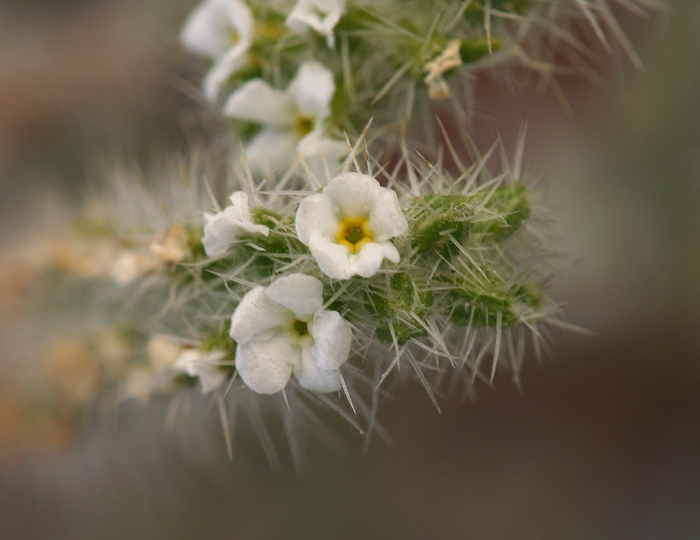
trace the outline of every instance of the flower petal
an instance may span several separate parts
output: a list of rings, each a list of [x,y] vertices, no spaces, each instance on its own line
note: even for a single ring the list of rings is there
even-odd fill
[[[294,370],[294,374],[302,387],[309,390],[323,393],[337,391],[341,388],[338,369],[327,370],[320,368],[315,359],[311,351],[312,347],[307,346],[302,349],[301,354],[301,364]]]
[[[223,214],[225,219],[229,224],[249,233],[259,233],[268,236],[270,231],[267,226],[253,223],[248,200],[248,195],[242,191],[236,191],[229,197],[232,204],[224,209]]]
[[[293,99],[287,92],[275,89],[261,79],[253,79],[243,85],[230,96],[223,109],[224,115],[246,121],[274,126],[292,126],[295,119],[295,107]]]
[[[396,247],[389,241],[385,241],[380,244],[384,250],[384,258],[385,258],[394,263],[398,263],[400,260],[400,255]]]
[[[322,296],[323,288],[322,283],[313,276],[297,273],[288,276],[282,277],[273,282],[266,290],[266,294],[274,301],[288,309],[299,319],[304,321],[310,318],[315,312],[321,308],[323,304],[323,300]]]
[[[266,175],[276,170],[283,171],[293,164],[297,158],[297,140],[293,131],[274,128],[265,128],[252,139],[244,148],[245,156],[253,174]]]
[[[232,74],[244,67],[247,62],[247,55],[250,45],[250,41],[242,41],[223,54],[223,55],[212,67],[207,73],[203,81],[203,91],[206,98],[211,102],[216,102],[220,89],[226,82]]]
[[[205,220],[204,235],[202,239],[202,243],[208,256],[215,257],[223,255],[231,244],[243,233],[260,234],[267,236],[269,232],[268,227],[252,223],[248,202],[248,197],[245,192],[239,191],[231,195],[230,199],[232,203],[221,212],[214,215],[205,213]]]
[[[214,214],[205,214],[205,218],[204,235],[202,239],[202,243],[206,254],[210,257],[218,257],[224,255],[230,244],[234,242],[237,237],[237,231],[233,228],[229,226],[222,213]]]
[[[280,334],[272,337],[265,341],[255,341],[238,346],[236,350],[236,365],[237,371],[246,385],[256,392],[266,394],[273,394],[284,389],[295,367],[299,365],[301,351],[299,347]]]
[[[197,349],[189,349],[182,352],[178,358],[174,366],[176,369],[185,373],[192,377],[198,377],[202,386],[202,393],[206,394],[218,387],[226,380],[226,374],[216,365],[225,357],[225,352],[220,350],[204,353]]]
[[[293,32],[300,33],[304,32],[308,26],[326,37],[328,46],[332,48],[334,44],[333,30],[342,15],[345,11],[345,0],[299,0],[287,17],[285,23]]]
[[[250,8],[240,0],[206,0],[196,7],[184,23],[180,36],[181,43],[190,50],[214,58],[219,57],[232,46],[232,34],[237,34],[238,42],[245,41],[250,42],[252,38],[253,18]]]
[[[352,340],[352,330],[350,324],[336,311],[324,310],[316,313],[313,322],[309,326],[309,331],[314,340],[311,352],[318,367],[325,370],[336,370],[348,359]]]
[[[180,40],[184,47],[194,52],[213,58],[219,57],[231,46],[227,34],[228,23],[225,11],[218,0],[208,0],[198,5],[190,14],[184,24],[180,36]]]
[[[317,62],[304,62],[299,68],[287,91],[289,95],[296,105],[299,112],[305,116],[314,117],[317,125],[330,115],[330,103],[335,91],[335,86],[332,72]]]
[[[344,246],[331,241],[323,237],[319,232],[314,230],[310,233],[308,246],[318,265],[322,272],[328,276],[335,279],[348,279],[356,274],[349,260],[349,250]],[[362,248],[367,249],[367,245]]]
[[[246,3],[240,0],[216,0],[220,3],[224,5],[227,12],[229,21],[231,25],[237,33],[240,41],[252,41],[253,35],[254,20],[252,12]]]
[[[323,194],[331,197],[339,207],[343,216],[355,217],[358,216],[369,216],[371,211],[374,207],[374,200],[381,188],[379,182],[371,176],[353,172],[347,172],[331,180],[323,189]]]
[[[373,206],[370,212],[368,225],[373,234],[374,241],[381,242],[400,235],[404,233],[408,230],[408,224],[399,204],[397,195],[393,190],[385,188],[380,188],[374,195]]]
[[[338,229],[338,219],[337,215],[338,207],[331,198],[323,194],[316,194],[307,197],[302,200],[297,211],[295,222],[297,235],[300,241],[305,245],[309,246],[311,233],[315,231],[325,238],[329,240],[334,237]]]
[[[254,288],[245,295],[235,310],[232,316],[230,335],[239,346],[255,340],[268,339],[271,331],[278,327],[290,325],[293,321],[293,315],[290,311],[274,301],[266,293],[264,287],[259,286]]]
[[[341,166],[341,161],[349,154],[351,150],[346,142],[323,137],[320,124],[317,128],[302,139],[297,146],[297,152],[304,160],[311,173],[321,182],[326,182],[336,175]]]
[[[372,242],[364,245],[358,253],[349,257],[350,267],[354,274],[367,278],[372,276],[377,273],[382,264],[385,254],[385,249],[383,245]]]

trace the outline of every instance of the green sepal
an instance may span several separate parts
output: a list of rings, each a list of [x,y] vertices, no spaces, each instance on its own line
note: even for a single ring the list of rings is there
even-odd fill
[[[435,252],[449,257],[458,249],[451,240],[450,236],[459,243],[464,244],[468,239],[472,228],[473,208],[468,197],[460,195],[432,195],[418,198],[413,205],[423,208],[418,217],[411,225],[411,232],[413,245],[418,248],[418,253],[423,254],[431,252]]]
[[[366,305],[370,313],[375,316],[379,323],[376,332],[378,339],[385,342],[393,342],[391,329],[392,327],[398,343],[403,343],[411,338],[427,335],[425,329],[412,318],[411,313],[421,317],[432,304],[432,294],[428,291],[417,288],[412,278],[404,273],[397,273],[390,279],[390,286],[387,290],[375,292],[368,294]]]
[[[496,38],[492,38],[489,40],[485,38],[476,38],[474,39],[466,40],[461,43],[459,52],[461,60],[465,64],[474,63],[487,56],[501,49],[501,41]]]
[[[257,206],[250,210],[252,221],[257,224],[264,225],[272,230],[276,228],[282,219],[282,215],[278,213],[269,210],[261,206]]]
[[[487,235],[493,242],[502,242],[518,230],[530,215],[530,208],[528,194],[523,185],[519,183],[513,183],[498,187],[483,207],[497,214],[499,218],[482,220],[474,223],[473,234]]]
[[[533,5],[533,0],[490,0],[490,8],[493,10],[518,15],[523,15],[530,6]],[[484,0],[473,0],[464,11],[464,18],[468,21],[476,26],[482,26],[484,23]]]
[[[452,311],[450,316],[453,322],[459,325],[467,325],[471,323],[475,327],[494,326],[498,323],[498,314],[501,313],[501,325],[510,326],[518,322],[518,317],[515,308],[518,304],[525,304],[534,309],[539,309],[544,296],[541,290],[533,284],[516,283],[510,286],[488,270],[484,270],[488,280],[481,276],[479,280],[458,279],[453,285],[454,287],[447,298]]]

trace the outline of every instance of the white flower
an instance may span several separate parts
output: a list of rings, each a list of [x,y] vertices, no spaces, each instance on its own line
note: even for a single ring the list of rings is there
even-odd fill
[[[247,59],[247,54],[252,42],[253,32],[253,18],[250,8],[240,0],[204,0],[190,15],[184,25],[180,35],[180,40],[186,48],[213,59],[214,63],[202,82],[205,97],[211,101],[216,101],[220,88],[233,73],[245,66]]]
[[[190,348],[182,351],[175,362],[174,366],[175,370],[183,372],[192,377],[198,377],[202,387],[202,393],[206,394],[220,386],[227,378],[226,374],[219,366],[221,361],[225,356],[225,351],[215,350],[208,352],[203,352],[195,348]]]
[[[295,6],[286,18],[285,24],[295,33],[303,33],[309,27],[322,35],[326,36],[327,45],[332,48],[334,47],[334,39],[333,30],[341,17],[345,12],[345,0],[298,0]]]
[[[270,394],[282,391],[293,373],[303,388],[320,392],[336,391],[340,389],[339,369],[349,356],[352,337],[351,326],[337,312],[323,309],[322,284],[317,278],[303,274],[294,274],[278,279],[268,287],[256,287],[246,294],[233,313],[230,334],[237,343],[236,356],[236,368],[242,379],[251,389],[259,393]]]
[[[399,250],[388,240],[404,233],[408,226],[394,191],[383,187],[371,176],[349,172],[332,179],[324,188],[322,193],[309,196],[302,200],[296,215],[296,229],[299,240],[309,247],[321,270],[331,278],[348,279],[354,275],[370,277],[378,271],[385,257],[396,264],[400,259]]]
[[[245,121],[264,125],[262,131],[255,136],[245,148],[245,155],[252,170],[257,173],[265,173],[272,169],[283,169],[290,166],[298,157],[327,159],[332,168],[339,158],[348,154],[349,150],[344,142],[324,138],[323,122],[330,114],[330,103],[335,90],[332,72],[317,62],[307,62],[302,64],[286,90],[273,89],[269,84],[259,79],[248,81],[230,96],[223,110],[225,115]]]
[[[263,225],[253,224],[248,203],[248,195],[240,190],[231,195],[230,200],[232,204],[216,214],[205,214],[206,221],[202,243],[206,253],[210,257],[217,257],[223,255],[231,244],[242,234],[247,233],[269,235],[269,228]]]

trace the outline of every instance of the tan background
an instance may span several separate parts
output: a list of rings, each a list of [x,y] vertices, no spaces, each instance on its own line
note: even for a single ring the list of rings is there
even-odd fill
[[[567,117],[551,94],[538,95],[532,88],[518,95],[485,82],[479,85],[475,139],[487,146],[497,130],[511,149],[521,120],[530,122],[526,161],[550,181],[549,200],[558,208],[556,229],[563,249],[581,260],[562,275],[551,294],[568,305],[569,320],[597,332],[594,337],[560,334],[553,353],[540,366],[530,357],[523,374],[524,397],[518,395],[505,374],[496,379],[496,389],[479,388],[477,403],[443,398],[439,416],[418,384],[396,390],[396,399],[379,413],[394,442],[390,447],[375,439],[364,456],[360,437],[340,425],[340,443],[328,449],[311,443],[304,473],[298,478],[286,457],[281,471],[272,471],[244,426],[234,462],[227,462],[213,412],[208,424],[181,437],[161,435],[159,406],[139,416],[135,425],[118,429],[111,426],[57,455],[16,457],[0,473],[0,538],[458,538],[687,539],[700,537],[700,4],[695,0],[678,1],[667,20],[641,21],[625,14],[622,18],[648,67],[641,75],[606,61],[607,86],[567,79],[563,84],[576,116]],[[195,120],[187,82],[198,70],[177,51],[176,30],[193,3],[184,0],[16,1],[0,5],[0,219],[3,235],[9,237],[26,216],[21,206],[48,189],[77,194],[95,156],[116,153],[144,161],[164,149],[184,149],[193,131],[205,138],[217,128],[216,119]]]

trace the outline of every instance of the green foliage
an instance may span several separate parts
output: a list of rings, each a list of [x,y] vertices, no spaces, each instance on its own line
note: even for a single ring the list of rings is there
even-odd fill
[[[523,225],[530,215],[530,208],[527,191],[521,183],[510,183],[496,189],[492,196],[485,203],[483,208],[497,217],[474,222],[474,234],[484,234],[491,242],[502,242],[512,235]]]
[[[392,327],[398,343],[403,343],[409,339],[425,335],[426,331],[414,318],[423,316],[432,303],[432,294],[422,286],[417,287],[412,278],[404,273],[396,273],[391,277],[389,287],[368,294],[366,306],[377,322],[376,335],[381,341],[392,342]]]
[[[469,197],[462,195],[431,195],[419,198],[413,204],[420,209],[417,218],[411,225],[412,242],[420,254],[434,252],[448,257],[457,250],[454,241],[463,245],[468,239],[472,226],[471,221],[474,215],[473,207],[470,203]]]

